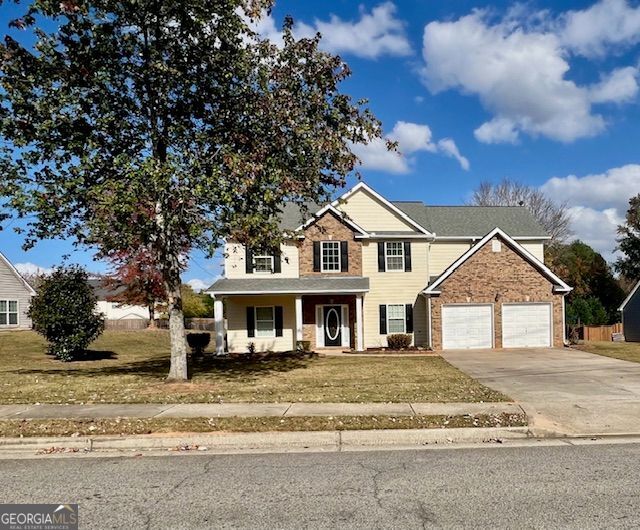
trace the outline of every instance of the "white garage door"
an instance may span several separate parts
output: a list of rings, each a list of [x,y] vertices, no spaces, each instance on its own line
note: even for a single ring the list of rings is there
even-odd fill
[[[538,304],[530,303],[528,304],[507,304],[502,306],[503,348],[525,347],[551,347],[551,304]]]
[[[443,349],[450,349],[493,348],[492,305],[444,305],[442,309],[442,331]]]

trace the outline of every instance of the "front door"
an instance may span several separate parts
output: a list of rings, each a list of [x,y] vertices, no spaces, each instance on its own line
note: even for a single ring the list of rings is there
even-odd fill
[[[342,342],[342,317],[341,319],[342,307],[339,305],[333,305],[329,306],[323,306],[323,317],[324,339],[324,346],[341,346]]]

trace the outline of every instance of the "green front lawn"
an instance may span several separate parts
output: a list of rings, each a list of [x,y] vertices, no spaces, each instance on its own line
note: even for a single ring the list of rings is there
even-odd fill
[[[105,332],[92,346],[91,360],[69,363],[58,362],[45,354],[45,342],[33,332],[0,332],[0,403],[137,403],[254,402],[448,402],[509,401],[508,397],[482,385],[450,365],[440,357],[284,357],[252,362],[242,359],[207,359],[195,363],[192,380],[187,383],[164,383],[169,366],[168,334],[163,331]]]
[[[575,347],[581,350],[605,356],[633,362],[640,362],[640,343],[636,342],[585,342],[575,346]]]

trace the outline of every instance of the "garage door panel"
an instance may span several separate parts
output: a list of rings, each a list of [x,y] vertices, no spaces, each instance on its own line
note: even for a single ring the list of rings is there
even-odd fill
[[[443,349],[469,349],[492,348],[493,344],[493,313],[491,305],[443,305],[442,310],[442,331]]]
[[[551,317],[552,313],[550,304],[522,303],[524,304],[507,304],[502,306],[502,335],[504,348],[527,347],[551,347]]]

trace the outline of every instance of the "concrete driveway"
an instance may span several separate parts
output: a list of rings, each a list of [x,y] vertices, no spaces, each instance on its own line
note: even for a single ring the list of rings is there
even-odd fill
[[[532,429],[553,431],[565,434],[640,434],[640,363],[634,363],[569,349],[525,349],[519,350],[487,351],[483,350],[447,351],[442,354],[446,360],[482,383],[508,395],[518,402],[527,412]]]

